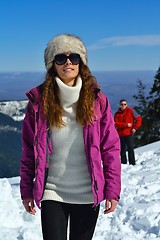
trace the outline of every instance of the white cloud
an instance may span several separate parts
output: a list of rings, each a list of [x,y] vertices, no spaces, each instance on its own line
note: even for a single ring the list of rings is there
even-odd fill
[[[100,40],[96,43],[89,46],[88,45],[88,49],[94,50],[95,49],[99,49],[106,48],[112,46],[117,46],[117,47],[133,45],[131,46],[160,46],[160,35],[140,35],[138,36],[121,36],[105,38]]]

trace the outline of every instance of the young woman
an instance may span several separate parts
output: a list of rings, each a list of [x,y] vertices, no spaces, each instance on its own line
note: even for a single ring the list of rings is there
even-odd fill
[[[26,115],[23,122],[22,135],[22,148],[21,169],[20,173],[21,179],[20,185],[23,204],[27,212],[31,214],[35,214],[35,202],[41,210],[42,231],[44,240],[63,240],[67,239],[67,230],[69,221],[69,232],[70,240],[88,240],[92,239],[99,211],[99,206],[101,201],[105,200],[105,208],[104,213],[106,214],[114,211],[119,200],[121,180],[120,175],[121,164],[120,161],[120,146],[119,137],[115,128],[110,106],[107,97],[101,92],[95,79],[92,75],[87,65],[87,56],[86,49],[80,38],[73,35],[65,34],[57,36],[49,42],[45,52],[45,63],[47,71],[45,80],[43,84],[29,91],[27,94],[29,101],[26,111]]]

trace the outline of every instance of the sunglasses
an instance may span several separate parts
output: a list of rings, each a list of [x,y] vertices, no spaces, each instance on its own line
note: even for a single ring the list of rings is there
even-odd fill
[[[128,104],[121,104],[121,106],[126,106]]]
[[[75,53],[72,53],[68,56],[64,54],[59,54],[55,56],[54,60],[57,65],[62,65],[66,63],[67,59],[69,59],[73,65],[78,65],[80,63],[81,59],[79,54]]]

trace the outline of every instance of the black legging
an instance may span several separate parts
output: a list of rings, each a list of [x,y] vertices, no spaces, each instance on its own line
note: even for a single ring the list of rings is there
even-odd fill
[[[69,227],[70,225],[69,232],[69,240],[91,240],[94,233],[99,211],[99,205],[96,209],[92,207],[94,205],[92,204],[70,204],[58,202],[50,200],[45,200],[47,201],[42,201],[41,208],[42,206],[41,213],[42,231],[44,240],[67,240],[67,232],[68,218],[69,220]]]

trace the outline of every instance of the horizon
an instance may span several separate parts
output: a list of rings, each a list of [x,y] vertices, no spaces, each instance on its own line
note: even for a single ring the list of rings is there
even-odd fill
[[[117,69],[113,70],[109,70],[105,69],[107,70],[92,70],[92,72],[136,72],[151,71],[156,71],[153,69],[139,69],[131,70],[133,69],[129,70],[131,69],[121,70],[123,69],[119,70],[118,69],[116,70]],[[19,69],[19,71],[17,70],[0,71],[0,73],[32,73],[41,72],[45,73],[46,72],[45,68],[44,70],[36,70],[38,71],[34,70],[29,71],[31,70],[24,70],[20,71]],[[158,69],[160,67],[157,67],[157,71]]]
[[[96,71],[92,73],[96,78],[102,92],[106,94],[111,103],[112,111],[115,112],[119,104],[119,100],[123,98],[127,99],[128,103],[132,108],[136,104],[137,104],[135,99],[133,99],[133,94],[137,94],[137,89],[138,79],[142,80],[146,90],[147,95],[151,86],[154,81],[154,77],[156,72],[149,70],[144,71],[138,70],[140,71]],[[22,101],[27,99],[25,93],[29,90],[43,83],[44,82],[45,72],[40,71],[38,72],[10,72],[0,73],[0,81],[1,85],[0,94],[0,102],[7,101]]]

